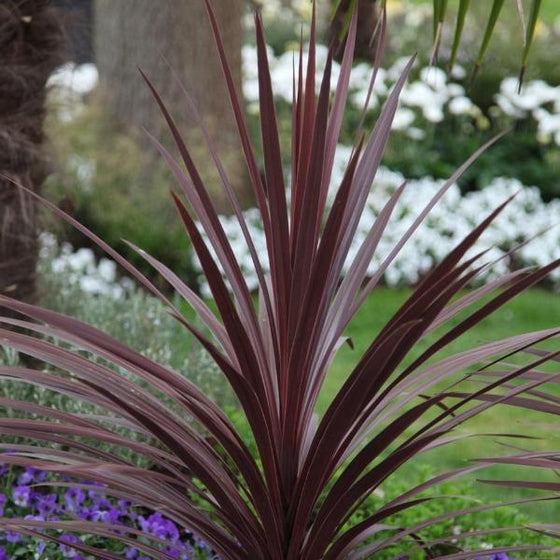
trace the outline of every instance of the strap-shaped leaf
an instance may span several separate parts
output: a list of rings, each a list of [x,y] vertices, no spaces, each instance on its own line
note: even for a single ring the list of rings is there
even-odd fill
[[[488,19],[482,41],[477,57],[475,61],[471,78],[471,82],[475,79],[481,66],[491,38],[505,0],[493,0],[492,7]]]
[[[461,40],[466,17],[470,4],[471,0],[460,0],[458,9],[455,29],[453,38],[453,42],[448,66],[450,72],[453,70]]]
[[[536,26],[541,8],[542,0],[532,0],[531,3],[528,22],[526,28],[525,43],[519,77],[519,89],[521,89],[522,84],[531,48],[533,43]]]
[[[338,36],[338,40],[342,43],[347,36],[351,23],[352,14],[357,12],[357,6],[360,0],[348,0],[348,5],[343,14],[342,15],[342,24]],[[342,0],[335,0],[332,5],[331,12],[331,19],[334,19],[340,12],[342,4]]]
[[[436,62],[440,44],[443,26],[447,9],[448,0],[433,0],[433,49],[431,59],[431,63]]]

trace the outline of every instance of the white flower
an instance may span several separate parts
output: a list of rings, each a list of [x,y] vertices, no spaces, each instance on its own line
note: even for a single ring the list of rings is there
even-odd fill
[[[89,63],[78,65],[71,63],[67,63],[57,69],[51,76],[48,81],[48,87],[54,86],[59,90],[62,95],[70,93],[79,96],[84,96],[95,88],[98,82],[99,77],[97,67],[93,64]]]
[[[552,102],[557,102],[560,98],[560,89],[549,85],[545,82],[541,80],[534,80],[524,85],[519,93],[518,91],[519,83],[517,78],[509,77],[503,80],[500,86],[500,92],[496,97],[496,101],[506,114],[519,118],[523,117],[527,112],[536,110],[543,105]]]
[[[416,127],[408,127],[406,131],[406,135],[410,138],[414,140],[422,140],[425,136],[425,132],[423,129]]]
[[[424,107],[423,113],[426,119],[430,121],[435,123],[440,122],[444,119],[444,114],[441,108],[437,106],[433,105],[434,106],[430,106]]]
[[[55,252],[57,248],[57,244],[56,237],[52,233],[46,232],[41,232],[39,235],[39,258],[45,260]]]
[[[533,111],[533,115],[538,124],[538,134],[541,139],[549,139],[553,136],[556,143],[559,144],[560,126],[560,114],[553,114],[542,108],[538,108]]]
[[[76,252],[72,254],[67,257],[67,263],[74,271],[91,270],[94,266],[95,258],[92,250],[87,248],[81,248]]]
[[[80,287],[84,292],[92,294],[108,294],[109,290],[105,282],[98,278],[90,276],[83,276],[79,282]]]
[[[243,92],[245,99],[249,102],[253,101],[258,101],[259,97],[259,89],[258,80],[255,78],[246,78],[243,82]]]
[[[465,96],[461,96],[453,98],[449,103],[448,106],[449,111],[453,114],[461,115],[464,114],[470,114],[475,106],[469,98]]]
[[[434,89],[439,90],[445,88],[447,81],[447,77],[444,71],[437,67],[434,66],[422,68],[420,72],[420,79]]]
[[[455,83],[449,83],[447,86],[447,93],[452,97],[459,96],[463,96],[465,95],[465,91],[464,87],[459,84]]]
[[[460,64],[455,63],[450,73],[450,74],[452,78],[460,80],[465,78],[467,74],[467,73],[463,66],[459,65]]]
[[[84,63],[74,67],[71,82],[71,86],[74,91],[80,95],[85,95],[93,90],[97,86],[99,79],[99,74],[96,66],[91,63]]]
[[[369,88],[373,72],[372,65],[365,63],[360,63],[352,69],[350,80],[350,89],[354,90],[358,90],[358,92],[363,92],[364,98]],[[386,95],[388,91],[386,83],[387,79],[387,72],[382,68],[378,68],[372,90],[375,93],[381,95]]]
[[[356,107],[363,108],[367,99],[368,103],[368,110],[376,109],[379,105],[379,100],[374,91],[372,91],[368,101],[367,97],[368,89],[362,89],[350,95],[350,100]]]
[[[400,99],[402,103],[413,106],[424,107],[427,103],[431,103],[435,100],[434,91],[426,84],[420,81],[416,81],[409,84],[407,87],[403,88]]]
[[[511,97],[517,95],[519,84],[518,79],[514,77],[507,77],[501,82],[500,86],[500,90],[505,96]]]
[[[560,214],[560,201],[543,204],[537,188],[525,187],[515,179],[497,178],[485,189],[462,196],[457,185],[452,185],[394,260],[383,276],[389,286],[414,283],[440,261],[486,216],[499,204],[519,190],[518,195],[487,230],[466,257],[473,256],[483,249],[491,249],[485,256],[485,262],[498,261],[484,272],[480,279],[486,281],[504,274],[508,271],[508,260],[501,257],[518,242],[538,234],[537,240],[524,246],[518,251],[517,258],[522,265],[544,265],[560,257],[560,227],[554,228]],[[368,269],[370,276],[374,273],[423,208],[442,186],[445,181],[429,178],[409,181]],[[344,266],[346,272],[375,219],[385,204],[389,194],[405,180],[401,174],[380,167]],[[223,218],[224,226],[231,240],[250,289],[256,289],[258,283],[252,262],[233,218]],[[245,215],[259,255],[266,257],[266,247],[257,209],[250,209]],[[332,185],[340,180],[351,151],[351,147],[339,146],[336,151]],[[549,276],[552,282],[560,283],[560,273]],[[268,270],[268,263],[265,257],[262,265]],[[208,287],[203,284],[203,292],[209,294]]]
[[[494,96],[494,99],[497,105],[506,115],[519,119],[524,117],[525,113],[514,105],[508,96],[501,93],[499,93]]]
[[[403,107],[399,107],[396,112],[392,123],[391,128],[395,130],[405,130],[411,125],[415,118],[415,113],[411,109]]]
[[[102,258],[98,265],[98,273],[101,278],[106,282],[111,283],[115,282],[116,276],[117,267],[115,262],[106,258]]]

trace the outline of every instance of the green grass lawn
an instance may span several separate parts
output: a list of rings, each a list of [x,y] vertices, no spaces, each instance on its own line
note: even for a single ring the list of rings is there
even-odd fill
[[[502,438],[501,442],[495,437],[471,437],[458,443],[425,454],[399,471],[401,477],[425,464],[439,470],[448,470],[469,464],[469,459],[495,456],[512,452],[500,443],[525,446],[534,450],[560,450],[560,423],[557,418],[529,413],[522,409],[501,405],[489,410],[464,425],[459,433],[480,434],[488,433],[531,434],[541,439],[521,441]],[[560,324],[560,296],[544,289],[532,289],[520,295],[458,339],[433,359],[437,359],[469,349],[493,340],[498,340],[513,335],[555,327]],[[374,291],[347,329],[346,334],[352,338],[354,349],[345,344],[339,351],[325,382],[318,404],[318,412],[323,413],[362,354],[379,331],[411,293],[410,289],[397,289],[381,288]],[[526,507],[526,511],[532,517],[542,522],[552,522],[560,517],[560,501]],[[507,477],[511,479],[550,478],[550,473],[509,468],[504,473],[493,467],[484,472],[484,477],[493,478]],[[479,492],[484,499],[514,499],[531,495],[522,491],[498,490],[493,486],[480,485]],[[419,354],[441,333],[436,332],[419,343],[410,356],[409,361]],[[540,368],[558,372],[558,363]],[[547,423],[558,424],[558,429],[535,425]],[[559,346],[555,340],[545,346],[552,349]],[[560,388],[549,388],[560,394]],[[456,324],[460,318],[456,318],[450,324]]]
[[[534,289],[519,296],[509,304],[492,315],[456,341],[448,348],[447,353],[455,353],[486,342],[525,332],[544,329],[558,325],[560,318],[560,296],[541,289]],[[352,351],[347,344],[342,347],[333,365],[320,402],[320,410],[324,410],[332,395],[342,384],[346,376],[373,338],[411,293],[409,289],[396,289],[380,288],[372,294],[348,328],[346,334],[352,338],[355,347]],[[432,335],[418,346],[418,352],[425,349],[434,338]],[[456,324],[459,320],[455,320],[452,324]]]
[[[560,323],[560,296],[541,289],[533,289],[519,297],[465,334],[448,348],[440,353],[439,357],[471,348],[486,342],[525,332],[544,329],[556,326]],[[340,351],[333,365],[320,398],[319,411],[324,411],[362,353],[379,330],[410,294],[409,289],[393,290],[383,288],[374,292],[346,331],[352,337],[355,347],[352,351],[346,344]],[[521,409],[507,406],[499,406],[486,412],[465,425],[461,431],[471,433],[533,433],[542,439],[520,444],[538,450],[560,449],[560,429],[554,430],[549,426],[537,427],[534,423],[553,422],[560,426],[557,418],[532,415]],[[430,453],[418,459],[439,468],[452,468],[465,465],[469,458],[493,456],[511,451],[497,443],[495,438],[474,437]],[[531,513],[543,521],[551,522],[560,515],[560,504],[549,504],[544,507],[540,505],[531,509]],[[503,497],[503,492],[489,486],[481,486],[481,493],[490,498]],[[528,474],[511,468],[507,474],[512,478]],[[434,337],[432,336],[419,345],[413,355],[423,350]],[[535,470],[529,473],[532,478],[550,475]],[[493,469],[484,476],[504,474]],[[517,493],[508,491],[508,496],[525,495],[521,492]],[[401,470],[405,476],[407,469],[418,468],[412,465]],[[553,345],[558,346],[556,340]]]

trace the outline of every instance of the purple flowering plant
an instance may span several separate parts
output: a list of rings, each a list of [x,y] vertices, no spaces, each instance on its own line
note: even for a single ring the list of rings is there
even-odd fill
[[[447,534],[432,540],[424,530],[446,520],[500,507],[491,503],[446,512],[404,527],[394,523],[398,515],[439,499],[437,486],[496,464],[553,470],[558,467],[559,452],[533,453],[512,444],[504,457],[480,457],[475,464],[441,473],[390,498],[352,525],[353,514],[405,465],[417,465],[423,453],[471,437],[457,432],[467,421],[498,405],[559,417],[558,399],[543,388],[559,378],[541,366],[559,360],[560,352],[540,343],[553,343],[560,335],[559,327],[488,342],[444,358],[440,352],[524,290],[545,279],[560,263],[515,271],[473,291],[463,291],[487,268],[487,252],[472,254],[475,243],[510,200],[488,214],[420,283],[365,349],[322,416],[317,415],[317,400],[347,327],[401,249],[444,194],[487,146],[474,153],[434,196],[372,275],[368,267],[406,184],[391,194],[356,255],[348,253],[382,157],[412,59],[395,85],[370,135],[358,131],[355,147],[330,209],[327,204],[334,159],[348,91],[358,16],[353,13],[335,93],[331,98],[332,51],[316,97],[315,18],[304,72],[303,47],[295,64],[290,184],[286,185],[262,20],[256,16],[260,109],[264,172],[259,169],[214,12],[205,1],[267,243],[258,249],[209,134],[187,93],[187,103],[199,123],[252,258],[259,284],[259,298],[253,297],[191,153],[159,93],[145,77],[176,142],[181,164],[153,137],[182,191],[171,196],[206,276],[214,302],[208,304],[164,264],[137,249],[198,315],[205,327],[199,329],[171,299],[121,255],[55,205],[43,200],[48,208],[83,232],[168,307],[170,314],[205,348],[232,388],[251,433],[244,439],[228,414],[183,375],[144,356],[82,321],[0,295],[0,305],[20,315],[0,317],[10,328],[0,328],[0,343],[51,366],[49,370],[19,366],[0,367],[0,376],[41,387],[100,409],[104,414],[78,413],[5,397],[0,406],[22,414],[0,418],[0,433],[19,442],[0,441],[6,463],[72,477],[64,494],[36,496],[28,477],[43,476],[37,471],[18,473],[0,523],[8,547],[23,536],[42,537],[64,554],[88,554],[104,560],[118,560],[123,555],[172,560],[183,552],[162,549],[162,540],[183,542],[190,530],[226,560],[354,560],[378,558],[397,544],[410,559],[470,536]],[[504,488],[560,491],[559,481],[484,480]],[[551,546],[519,543],[494,549],[492,555],[548,551]],[[446,557],[461,560],[491,554],[482,549],[460,549]],[[526,438],[526,434],[489,432],[480,437]],[[106,545],[106,539],[117,540],[125,549],[114,553]],[[144,458],[143,465],[125,458],[122,449]],[[377,74],[383,43],[380,39],[372,84]],[[150,512],[133,517],[136,506]],[[382,18],[379,34],[384,37],[386,18]],[[481,527],[478,537],[496,532]],[[121,433],[123,426],[137,437]],[[532,500],[557,499],[546,495]]]
[[[220,560],[206,543],[180,527],[160,513],[133,506],[130,501],[107,496],[104,491],[105,484],[77,480],[74,486],[71,478],[66,477],[64,481],[57,476],[37,468],[10,466],[0,462],[0,516],[19,518],[29,521],[67,521],[80,520],[130,528],[138,531],[139,543],[146,542],[153,537],[159,539],[161,551],[178,560]],[[13,531],[0,532],[0,560],[36,559],[62,560],[68,558],[79,560],[91,560],[93,556],[78,551],[72,544],[101,547],[105,550],[117,553],[128,560],[151,560],[134,546],[127,546],[117,540],[85,534],[60,533],[60,544],[48,541],[38,536],[31,536]]]

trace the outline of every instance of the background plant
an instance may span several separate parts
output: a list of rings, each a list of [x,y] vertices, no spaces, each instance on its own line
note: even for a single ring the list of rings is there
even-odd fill
[[[154,185],[171,185],[172,178],[162,162],[148,156],[138,138],[118,126],[103,110],[99,100],[90,97],[87,105],[74,99],[82,86],[87,90],[93,85],[82,68],[75,78],[76,83],[71,83],[72,69],[65,69],[52,81],[57,95],[52,96],[52,110],[48,123],[52,152],[60,166],[57,173],[50,176],[45,185],[49,198],[57,202],[81,222],[95,229],[106,241],[119,250],[128,254],[130,260],[146,272],[150,269],[134,251],[130,251],[122,239],[133,239],[152,254],[166,262],[185,278],[192,278],[188,255],[189,246],[183,234],[180,223],[169,206],[166,189]],[[74,246],[88,245],[87,238],[50,215],[44,215],[43,227],[65,238]],[[147,197],[145,192],[147,168],[150,172],[151,187]]]
[[[495,148],[482,154],[478,160],[461,178],[460,185],[463,192],[484,189],[497,177],[515,178],[528,186],[538,186],[545,201],[559,196],[558,167],[560,152],[558,141],[560,86],[542,79],[528,80],[518,93],[518,77],[505,74],[489,90],[490,100],[477,100],[464,65],[456,65],[450,75],[442,68],[429,65],[429,61],[421,61],[425,64],[411,70],[411,78],[404,88],[392,127],[395,132],[389,142],[383,161],[392,170],[401,172],[408,178],[447,178],[463,161],[465,149],[473,151],[501,130],[513,129]],[[378,71],[375,87],[370,95],[368,91],[371,65],[362,61],[355,65],[351,77],[349,103],[341,133],[341,144],[351,145],[362,116],[362,106],[368,99],[368,109],[365,116],[366,125],[373,126],[383,104],[407,62],[405,57],[398,57]],[[272,82],[279,85],[275,93],[280,102],[279,115],[281,133],[285,131],[292,99],[289,77],[292,70],[293,51],[289,50],[271,59]],[[256,50],[248,44],[244,49],[244,93],[252,113],[257,112],[258,84],[255,62]],[[317,75],[323,70],[328,50],[322,45],[317,51]],[[333,76],[339,76],[339,64],[333,62]],[[281,145],[289,154],[289,143],[286,139]],[[421,27],[418,23],[411,28],[421,34]],[[453,140],[459,135],[464,139],[460,145]]]
[[[544,265],[560,257],[560,229],[558,221],[560,206],[558,199],[543,204],[538,189],[525,187],[516,179],[496,178],[485,189],[462,195],[457,184],[452,185],[429,215],[417,229],[383,274],[383,282],[390,287],[415,285],[476,225],[478,216],[487,212],[509,196],[517,195],[505,211],[498,216],[476,243],[472,250],[489,250],[488,256],[495,260],[473,282],[478,284],[495,279],[511,270],[524,266]],[[404,232],[412,225],[423,207],[444,185],[446,181],[426,177],[418,180],[408,179],[408,188],[396,204],[394,214],[400,218],[389,223],[368,266],[368,275],[373,276]],[[368,234],[372,222],[378,218],[391,195],[405,182],[405,176],[383,167],[378,170],[375,187],[369,194],[343,269],[346,273]],[[243,233],[235,217],[221,216],[221,222],[233,246],[248,285],[252,289],[258,288],[258,278],[248,249],[244,244]],[[352,148],[339,145],[336,150],[331,183],[338,186],[343,177]],[[265,233],[260,222],[258,211],[250,209],[243,214],[256,246],[265,247]],[[550,273],[543,283],[554,290],[558,289],[560,277],[556,269]],[[210,288],[202,276],[199,282],[203,295],[210,296]],[[334,195],[332,191],[327,200],[327,206],[333,205]],[[512,256],[508,253],[519,244],[523,244]],[[195,261],[194,266],[201,272],[200,261]],[[267,271],[268,261],[263,265]],[[535,242],[528,241],[536,236]]]
[[[418,51],[420,55],[402,99],[383,160],[384,165],[410,179],[445,179],[462,163],[465,152],[473,151],[497,132],[511,126],[515,130],[486,152],[460,177],[459,186],[463,192],[493,187],[498,177],[520,180],[527,187],[537,186],[546,202],[557,195],[560,149],[554,139],[558,76],[549,60],[559,41],[552,8],[544,7],[544,18],[538,25],[524,88],[517,94],[518,52],[504,46],[511,35],[521,36],[520,20],[512,3],[503,9],[487,54],[487,60],[474,83],[470,85],[468,71],[479,47],[477,33],[484,26],[485,8],[471,2],[472,17],[467,18],[455,72],[446,77],[444,65],[428,70],[431,41],[432,3],[421,5],[392,1],[387,14],[389,27],[400,32],[389,33],[383,67],[379,71],[365,126],[372,127],[386,96],[402,69],[402,53]],[[150,268],[134,251],[128,249],[121,239],[129,239],[172,268],[193,287],[198,275],[186,253],[188,242],[182,234],[180,223],[167,204],[166,188],[173,187],[173,180],[160,161],[148,163],[156,176],[154,188],[144,189],[146,157],[138,137],[108,119],[99,103],[99,92],[90,92],[98,81],[95,65],[67,66],[52,78],[51,113],[48,123],[53,151],[57,154],[60,172],[48,178],[47,197],[60,203],[85,225],[102,236],[155,281],[159,281]],[[292,3],[292,10],[270,2],[263,9],[268,39],[275,55],[270,62],[278,109],[278,122],[285,163],[290,158],[291,88],[292,59],[299,40],[297,9],[310,8],[310,4]],[[361,62],[354,65],[350,83],[351,93],[341,132],[341,143],[351,146],[369,81],[370,64]],[[248,103],[248,124],[257,155],[261,160],[257,103],[258,91],[255,42],[246,37],[244,49],[244,92]],[[92,245],[72,229],[64,227],[47,217],[42,226],[66,238],[75,246]],[[448,55],[445,47],[452,43],[453,1],[442,41],[442,63]],[[318,79],[326,58],[327,47],[317,46]],[[412,262],[433,262],[431,243],[423,255],[414,255]],[[417,272],[397,275],[399,284],[418,277]],[[507,232],[510,239],[524,236],[525,229]],[[526,219],[537,224],[540,214],[527,212]],[[110,195],[114,202],[108,210],[103,202]],[[339,64],[333,62],[333,77],[337,76]],[[194,143],[195,157],[204,150]],[[551,260],[554,256],[547,250],[544,255]],[[120,216],[131,216],[122,223]],[[416,244],[415,252],[424,246]]]
[[[217,558],[206,544],[190,534],[182,533],[176,525],[160,513],[147,511],[134,507],[126,500],[108,498],[104,493],[103,485],[77,481],[75,486],[49,473],[29,467],[25,468],[10,466],[0,463],[2,482],[0,489],[0,512],[7,517],[20,517],[35,521],[70,521],[78,519],[101,524],[109,523],[138,530],[140,543],[144,540],[143,535],[155,536],[167,542],[160,549],[175,558],[193,560]],[[81,560],[85,558],[70,544],[57,544],[38,538],[30,538],[14,532],[5,532],[0,535],[0,557],[13,559],[48,558],[55,560],[70,558]],[[66,534],[62,537],[69,542],[96,546],[130,560],[140,560],[145,557],[134,547],[126,547],[117,541],[85,534],[78,536]],[[63,487],[55,488],[59,484],[67,484]],[[43,486],[38,490],[37,485]]]

